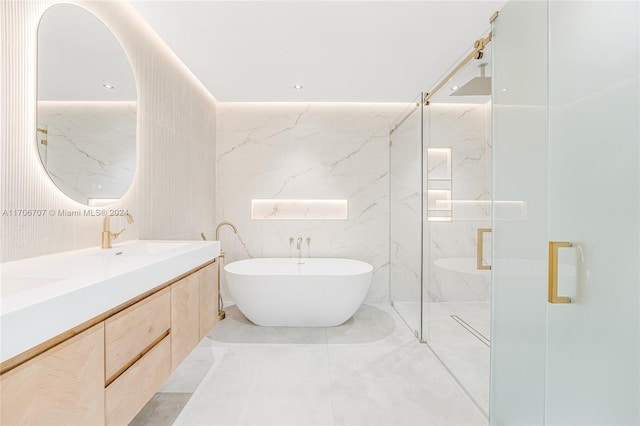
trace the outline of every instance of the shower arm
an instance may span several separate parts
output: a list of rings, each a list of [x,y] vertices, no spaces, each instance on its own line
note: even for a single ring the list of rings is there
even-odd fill
[[[473,59],[481,59],[483,55],[483,49],[492,41],[492,33],[490,32],[487,37],[478,39],[474,43],[474,50],[466,57],[448,74],[428,93],[424,94],[423,102],[426,106],[428,103],[430,98],[433,96],[448,83],[450,79],[468,63]]]

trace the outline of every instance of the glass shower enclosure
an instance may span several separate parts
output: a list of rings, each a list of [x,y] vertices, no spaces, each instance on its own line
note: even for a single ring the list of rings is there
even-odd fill
[[[418,339],[423,339],[422,321],[423,309],[423,279],[422,275],[423,263],[423,172],[424,168],[422,135],[423,129],[423,97],[421,93],[398,118],[395,125],[390,129],[390,255],[390,297],[391,303]]]
[[[490,48],[486,46],[480,58],[471,60],[452,74],[446,86],[430,95],[421,94],[396,121],[390,132],[390,302],[419,340],[426,343],[457,379],[477,406],[488,416],[490,343],[491,225],[492,174],[490,81],[491,77],[491,61]]]
[[[470,73],[459,82],[447,77],[426,103],[422,94],[396,122],[390,133],[390,301],[419,340],[426,343],[494,425],[640,425],[640,4],[636,1],[569,2],[565,1],[509,1],[492,23],[492,42],[485,56],[462,67],[459,74]],[[470,84],[477,91],[490,76],[491,98],[450,96]]]
[[[640,425],[640,5],[637,1],[541,2],[511,2],[505,6],[494,23],[494,137],[493,300],[490,424],[589,425]],[[506,202],[519,202],[525,214],[515,221],[500,206]]]

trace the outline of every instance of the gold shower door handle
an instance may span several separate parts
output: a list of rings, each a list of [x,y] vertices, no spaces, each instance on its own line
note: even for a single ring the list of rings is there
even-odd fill
[[[492,228],[477,228],[477,249],[476,253],[477,267],[478,270],[491,270],[491,265],[485,265],[484,262],[484,234],[492,231]]]
[[[548,302],[556,304],[566,304],[571,303],[571,299],[568,297],[558,295],[558,248],[568,248],[573,246],[572,242],[563,242],[549,241],[549,250],[548,273]]]

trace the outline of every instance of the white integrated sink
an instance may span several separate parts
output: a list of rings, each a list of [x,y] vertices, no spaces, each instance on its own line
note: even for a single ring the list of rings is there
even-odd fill
[[[92,248],[59,253],[0,264],[0,363],[7,360],[45,341],[77,326],[119,305],[215,259],[220,253],[220,243],[216,241],[161,241],[135,240],[114,245],[111,249]]]
[[[132,256],[137,257],[148,256],[162,253],[166,251],[184,247],[193,243],[191,242],[160,241],[148,242],[139,241],[138,243],[129,245],[117,246],[107,249],[95,249],[92,251],[85,254],[87,256],[97,256],[102,257],[119,256],[128,257]]]

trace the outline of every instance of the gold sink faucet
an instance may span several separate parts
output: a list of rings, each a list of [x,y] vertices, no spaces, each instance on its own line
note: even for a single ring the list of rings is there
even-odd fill
[[[101,246],[103,249],[107,249],[112,248],[111,241],[116,239],[124,232],[126,228],[122,228],[119,232],[113,234],[110,230],[110,219],[111,215],[106,215],[103,222],[102,241]],[[131,224],[135,221],[132,215],[127,212],[125,216],[128,223]]]

